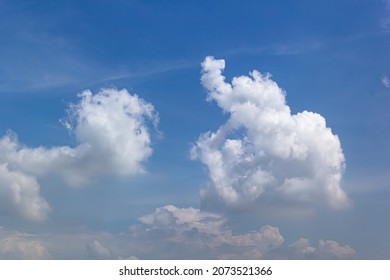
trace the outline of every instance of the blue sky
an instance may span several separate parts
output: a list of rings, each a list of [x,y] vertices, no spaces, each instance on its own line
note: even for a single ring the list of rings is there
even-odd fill
[[[389,149],[390,61],[388,54],[390,30],[390,1],[363,1],[175,1],[0,1],[0,204],[0,258],[190,258],[390,258],[390,225],[386,216],[390,211]],[[260,71],[259,81],[249,74],[254,70]],[[250,80],[234,78],[247,75]],[[256,104],[245,109],[244,104]]]

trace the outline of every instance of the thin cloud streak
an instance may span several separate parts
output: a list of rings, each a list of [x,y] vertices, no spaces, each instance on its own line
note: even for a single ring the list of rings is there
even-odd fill
[[[307,43],[301,42],[303,43],[284,43],[262,46],[249,46],[239,47],[222,52],[227,56],[232,55],[248,54],[252,54],[259,55],[257,54],[270,55],[280,56],[289,55],[297,55],[319,49],[324,45],[319,42],[314,41],[314,42]]]

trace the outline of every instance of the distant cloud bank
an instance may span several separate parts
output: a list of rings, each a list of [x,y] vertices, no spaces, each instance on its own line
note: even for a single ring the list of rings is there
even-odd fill
[[[156,208],[155,212],[139,218],[140,223],[130,225],[127,231],[116,234],[107,232],[94,232],[82,231],[40,235],[28,234],[21,232],[8,230],[0,227],[0,259],[107,259],[352,259],[356,257],[355,251],[347,245],[342,245],[332,240],[319,240],[317,246],[311,244],[309,240],[302,238],[292,244],[285,246],[283,237],[277,227],[266,225],[261,227],[257,230],[240,233],[235,233],[226,225],[224,216],[194,208],[180,208],[173,205],[168,205]]]

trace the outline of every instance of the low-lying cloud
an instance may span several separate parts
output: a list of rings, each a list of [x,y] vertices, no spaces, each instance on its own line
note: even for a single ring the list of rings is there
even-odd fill
[[[202,64],[201,83],[207,91],[207,101],[214,101],[230,118],[214,132],[209,131],[201,135],[191,150],[191,157],[200,161],[208,168],[209,182],[208,187],[201,190],[201,196],[205,205],[221,204],[228,207],[250,207],[270,202],[277,204],[282,201],[284,205],[314,206],[321,205],[336,208],[345,207],[350,203],[340,184],[345,166],[345,160],[338,136],[332,133],[321,114],[305,111],[293,115],[285,99],[285,93],[271,78],[270,74],[263,74],[255,70],[248,76],[234,77],[230,83],[226,82],[222,72],[225,67],[225,60],[206,57]]]
[[[90,184],[97,177],[107,175],[123,176],[144,173],[143,163],[152,155],[150,128],[151,124],[157,126],[158,116],[153,106],[137,96],[130,94],[127,90],[103,89],[95,94],[88,90],[81,93],[79,103],[70,105],[68,109],[68,117],[62,121],[65,126],[76,139],[78,146],[43,147],[31,148],[19,143],[16,133],[10,131],[0,139],[0,190],[7,205],[26,218],[40,221],[46,217],[48,209],[48,203],[39,195],[39,186],[37,178],[48,175],[56,175],[62,177],[67,184],[73,186],[84,186]],[[3,214],[8,209],[0,208]]]
[[[318,247],[313,247],[308,239],[302,238],[288,246],[291,254],[290,255],[291,258],[304,259],[351,259],[355,258],[356,253],[354,249],[347,245],[343,246],[339,245],[336,241],[330,240],[318,240]]]
[[[0,259],[12,258],[17,259],[354,259],[356,253],[351,247],[341,245],[331,240],[320,240],[317,246],[312,246],[309,240],[302,238],[290,245],[284,245],[284,238],[277,227],[268,225],[260,226],[258,230],[242,232],[235,232],[229,227],[226,217],[219,214],[204,211],[194,208],[182,208],[172,205],[167,205],[158,208],[152,213],[139,218],[140,223],[131,224],[126,232],[115,233],[81,230],[61,232],[57,230],[53,233],[39,234],[29,234],[0,228]]]
[[[278,248],[283,243],[284,239],[279,232],[278,228],[267,225],[261,227],[259,230],[236,234],[228,227],[225,225],[226,221],[222,215],[203,211],[193,208],[179,208],[172,205],[168,205],[163,207],[159,208],[152,214],[144,216],[139,219],[142,223],[151,227],[150,231],[159,232],[164,238],[166,243],[173,243],[180,251],[184,247],[187,254],[191,254],[191,250],[201,258],[232,258],[262,258],[265,254],[273,249]]]

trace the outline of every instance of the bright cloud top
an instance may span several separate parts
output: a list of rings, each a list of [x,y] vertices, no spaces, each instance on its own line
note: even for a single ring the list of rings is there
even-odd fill
[[[83,186],[91,183],[91,178],[104,175],[114,175],[125,176],[144,172],[142,164],[152,153],[148,121],[157,124],[158,118],[153,106],[135,95],[129,94],[127,90],[103,89],[94,95],[89,91],[85,91],[79,95],[80,102],[69,107],[67,120],[63,122],[75,137],[78,143],[76,147],[65,146],[48,148],[44,147],[30,148],[20,144],[15,133],[10,132],[0,139],[0,193],[4,194],[4,199],[21,213],[25,217],[38,220],[47,216],[48,204],[39,194],[39,187],[36,177],[52,174],[56,174],[62,177],[66,183],[72,186]]]
[[[231,117],[216,132],[208,132],[201,135],[191,151],[192,159],[198,159],[208,167],[210,181],[209,188],[201,190],[201,195],[204,200],[221,202],[228,206],[247,206],[263,202],[261,198],[266,195],[268,199],[307,205],[323,204],[335,208],[348,206],[348,198],[339,185],[344,171],[345,161],[339,139],[326,125],[325,119],[320,114],[304,111],[294,115],[286,103],[284,91],[271,79],[269,74],[262,74],[257,71],[251,72],[249,76],[234,77],[231,83],[227,83],[222,73],[225,67],[225,61],[206,57],[202,64],[202,84],[208,92],[208,101],[215,100],[220,108]]]

